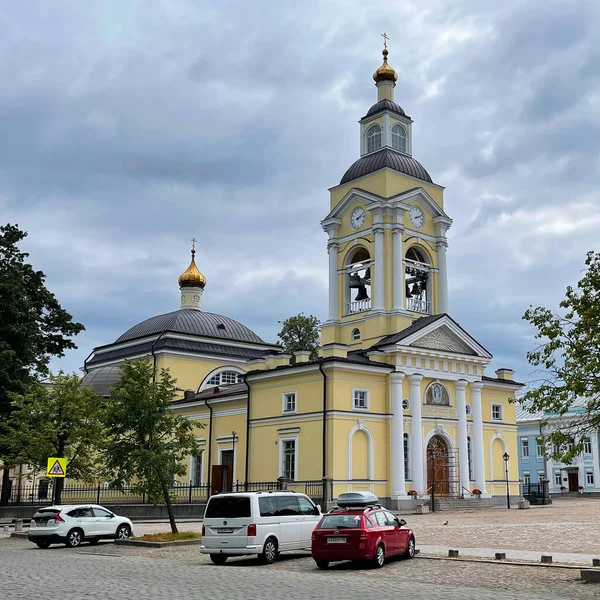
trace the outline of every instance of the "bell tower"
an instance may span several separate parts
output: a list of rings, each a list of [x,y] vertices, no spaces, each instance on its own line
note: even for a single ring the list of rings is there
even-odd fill
[[[434,182],[424,167],[412,156],[413,144],[412,120],[395,101],[394,94],[398,75],[388,63],[387,35],[384,34],[383,62],[373,76],[377,90],[377,101],[360,120],[360,157],[344,174],[339,184],[330,189],[330,212],[322,222],[323,229],[328,234],[329,274],[329,316],[322,328],[322,344],[341,343],[356,349],[366,349],[384,337],[402,331],[420,317],[448,312],[446,256],[447,241],[446,233],[452,222],[443,209],[443,187]]]

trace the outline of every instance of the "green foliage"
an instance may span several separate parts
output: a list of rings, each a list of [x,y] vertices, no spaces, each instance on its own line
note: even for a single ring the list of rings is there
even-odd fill
[[[310,359],[315,359],[318,355],[318,350],[320,343],[320,324],[317,318],[311,315],[307,316],[301,313],[286,319],[282,322],[282,328],[278,335],[285,352],[291,354],[298,351],[310,351]]]
[[[154,502],[164,501],[168,508],[173,532],[177,533],[168,490],[175,477],[187,474],[183,459],[199,452],[192,422],[170,410],[176,391],[176,381],[165,368],[156,375],[151,357],[146,357],[135,361],[124,361],[120,368],[120,379],[111,390],[106,422],[109,435],[106,457],[107,478],[118,488],[129,482],[136,493],[144,493]]]
[[[63,356],[65,350],[77,347],[70,338],[84,329],[83,325],[73,322],[71,315],[62,308],[56,298],[45,286],[45,276],[43,272],[34,270],[26,261],[28,254],[20,251],[18,245],[28,234],[9,224],[0,227],[0,420],[7,417],[10,410],[10,393],[24,394],[30,384],[48,373],[48,364],[51,356]],[[0,448],[0,456],[4,457],[5,452]]]
[[[58,376],[50,376],[49,385],[32,384],[25,395],[11,394],[12,414],[2,429],[5,445],[9,450],[13,464],[29,463],[39,471],[45,471],[48,457],[64,457],[68,458],[67,473],[69,478],[94,481],[98,478],[100,461],[98,455],[104,443],[104,399],[82,383],[82,379],[76,375],[66,375],[61,372]]]
[[[539,369],[542,376],[524,395],[520,400],[530,412],[543,411],[549,414],[545,422],[557,427],[553,433],[544,436],[547,454],[568,463],[583,450],[583,438],[592,430],[600,426],[600,253],[588,252],[585,263],[586,269],[576,288],[567,287],[565,299],[560,302],[561,314],[556,314],[544,307],[529,308],[522,317],[536,328],[536,339],[541,341],[539,346],[527,354],[528,362]],[[567,419],[561,419],[578,399],[580,414],[575,413]]]

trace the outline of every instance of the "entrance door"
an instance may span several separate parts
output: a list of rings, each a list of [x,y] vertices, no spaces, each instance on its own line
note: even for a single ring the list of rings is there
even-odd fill
[[[429,493],[431,493],[432,488],[436,497],[448,497],[450,494],[450,463],[448,454],[448,447],[445,441],[442,437],[435,435],[430,440],[427,447],[427,485]]]
[[[571,492],[576,492],[578,491],[579,481],[578,472],[569,472],[568,475],[568,490]]]

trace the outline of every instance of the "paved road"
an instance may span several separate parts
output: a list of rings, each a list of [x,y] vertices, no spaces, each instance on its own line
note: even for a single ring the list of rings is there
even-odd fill
[[[57,546],[47,550],[39,550],[24,540],[0,540],[0,597],[4,600],[76,600],[83,599],[122,600],[127,599],[146,600],[211,598],[211,600],[308,599],[354,600],[399,598],[449,600],[541,600],[575,598],[582,600],[597,598],[600,587],[578,581],[578,571],[570,570],[452,562],[417,558],[411,561],[392,561],[381,570],[355,569],[345,562],[326,571],[316,569],[312,560],[305,554],[285,558],[270,567],[256,565],[256,561],[244,558],[233,560],[224,566],[214,566],[193,547],[156,552],[104,544],[95,547],[85,546],[72,550]]]

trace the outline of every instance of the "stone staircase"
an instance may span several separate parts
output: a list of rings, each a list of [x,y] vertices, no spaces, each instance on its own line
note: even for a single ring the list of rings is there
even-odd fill
[[[483,498],[467,497],[463,499],[457,498],[435,498],[435,511],[452,511],[465,509],[474,510],[488,508],[496,504],[493,498]]]

